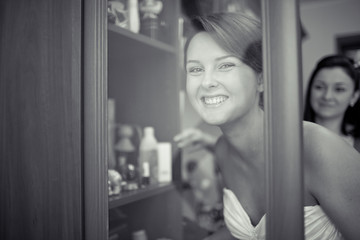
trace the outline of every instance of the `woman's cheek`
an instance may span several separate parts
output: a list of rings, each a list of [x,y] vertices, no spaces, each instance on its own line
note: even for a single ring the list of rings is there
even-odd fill
[[[196,93],[197,85],[195,81],[195,79],[193,79],[190,77],[189,76],[186,83],[186,87],[188,95],[190,98],[195,96],[192,96]]]

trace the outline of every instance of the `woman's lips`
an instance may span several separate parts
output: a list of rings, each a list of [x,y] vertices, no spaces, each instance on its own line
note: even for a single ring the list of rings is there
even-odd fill
[[[226,101],[229,97],[227,96],[221,95],[217,95],[219,96],[205,96],[201,98],[202,101],[205,105],[212,106],[218,105]]]

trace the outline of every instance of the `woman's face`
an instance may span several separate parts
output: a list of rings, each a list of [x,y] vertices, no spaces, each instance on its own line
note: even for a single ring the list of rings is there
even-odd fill
[[[311,89],[311,105],[314,110],[316,117],[325,119],[341,117],[343,116],[351,101],[356,99],[352,98],[357,98],[357,94],[354,91],[354,83],[350,76],[340,67],[334,67],[332,68],[325,68],[320,70],[315,77]]]
[[[188,48],[187,53],[186,72],[187,70],[187,82],[186,86],[189,99],[195,109],[206,122],[210,124],[219,126],[243,117],[247,115],[252,110],[258,108],[259,91],[262,91],[262,84],[258,86],[258,76],[252,68],[245,64],[232,54],[225,51],[212,39],[208,33],[202,32],[196,35],[191,41]]]

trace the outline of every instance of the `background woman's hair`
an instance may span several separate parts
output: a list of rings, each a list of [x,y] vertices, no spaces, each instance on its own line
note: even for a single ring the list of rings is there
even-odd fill
[[[305,102],[304,116],[304,120],[308,121],[315,122],[315,113],[311,105],[311,91],[314,80],[319,71],[325,68],[341,67],[349,76],[354,82],[355,90],[359,90],[359,70],[355,68],[354,62],[352,59],[342,55],[330,55],[321,59],[317,64],[311,75],[308,85],[307,90]],[[342,133],[346,135],[360,136],[360,101],[358,100],[356,104],[352,107],[348,107],[345,113],[341,127]],[[350,130],[346,127],[351,124],[354,128]]]

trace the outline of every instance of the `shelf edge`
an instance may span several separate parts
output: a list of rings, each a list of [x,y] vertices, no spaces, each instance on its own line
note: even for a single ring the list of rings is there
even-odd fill
[[[127,204],[143,200],[160,194],[171,190],[175,188],[175,185],[172,183],[164,183],[149,187],[148,188],[136,190],[128,192],[120,193],[119,195],[113,196],[109,196],[109,210],[110,210],[117,207],[123,206]]]
[[[176,53],[176,48],[166,43],[162,42],[159,40],[153,39],[147,36],[140,34],[134,33],[127,29],[123,28],[117,26],[112,24],[108,24],[108,31],[124,36],[137,41],[143,44],[162,50],[172,53]]]

